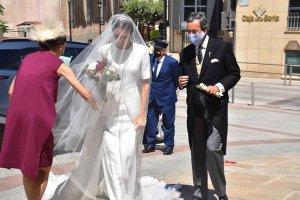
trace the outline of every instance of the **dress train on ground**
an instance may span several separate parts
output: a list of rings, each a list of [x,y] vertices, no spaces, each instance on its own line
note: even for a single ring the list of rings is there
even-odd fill
[[[141,200],[181,200],[180,195],[180,193],[174,188],[166,188],[166,184],[164,181],[160,181],[152,177],[148,176],[143,176],[142,178],[141,176],[141,181],[142,195]],[[60,187],[67,181],[69,177],[66,175],[55,175],[52,173],[50,173],[47,188],[43,197],[42,200],[57,200],[61,198],[57,198],[53,197],[53,196],[55,192],[59,192],[59,187]],[[106,196],[104,190],[104,185],[100,183],[99,187],[98,194],[95,198],[90,198],[86,196],[82,196],[81,195],[80,200],[92,200],[90,199],[99,200],[111,200]],[[126,200],[137,200],[135,199],[123,199]]]

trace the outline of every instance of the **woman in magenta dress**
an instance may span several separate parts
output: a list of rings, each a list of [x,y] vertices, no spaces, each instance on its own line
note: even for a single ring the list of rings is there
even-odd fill
[[[40,25],[35,27],[31,33],[31,38],[38,41],[40,46],[41,50],[26,56],[23,60],[17,75],[12,84],[9,92],[11,96],[4,135],[3,143],[0,155],[0,167],[7,168],[15,168],[20,169],[23,175],[23,182],[26,195],[28,199],[33,200],[41,199],[46,186],[50,169],[53,159],[53,139],[52,130],[56,117],[55,103],[57,97],[58,81],[60,76],[64,76],[67,80],[83,98],[93,105],[96,106],[91,94],[76,78],[71,69],[59,59],[65,50],[66,38],[63,26],[60,24],[55,26],[51,25]]]

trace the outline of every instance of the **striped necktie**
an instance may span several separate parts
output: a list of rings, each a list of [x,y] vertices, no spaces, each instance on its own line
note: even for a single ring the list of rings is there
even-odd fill
[[[202,51],[203,47],[202,46],[198,46],[197,58],[198,58],[199,63],[200,65],[203,59]]]

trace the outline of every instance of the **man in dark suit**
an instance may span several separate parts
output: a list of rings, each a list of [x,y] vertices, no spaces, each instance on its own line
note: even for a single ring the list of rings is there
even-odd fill
[[[192,160],[193,180],[195,188],[194,199],[208,199],[207,176],[208,171],[216,193],[220,200],[227,200],[226,189],[226,182],[224,172],[224,156],[226,153],[226,147],[228,123],[228,100],[229,102],[228,91],[240,80],[240,70],[230,45],[221,40],[207,36],[207,23],[205,17],[197,13],[191,14],[187,21],[187,30],[191,44],[182,50],[180,61],[180,70],[179,85],[181,89],[187,88],[187,126]],[[201,83],[202,88],[198,86]]]
[[[152,69],[152,81],[149,99],[147,118],[147,121],[144,136],[144,144],[145,148],[142,153],[147,153],[155,151],[155,143],[157,127],[160,113],[162,116],[162,120],[164,136],[164,142],[166,146],[164,153],[164,155],[169,155],[173,153],[175,128],[174,124],[175,120],[175,104],[177,100],[176,90],[178,86],[179,69],[177,60],[167,55],[166,54],[166,49],[168,45],[165,41],[157,39],[154,45],[154,54],[150,58],[151,65]]]

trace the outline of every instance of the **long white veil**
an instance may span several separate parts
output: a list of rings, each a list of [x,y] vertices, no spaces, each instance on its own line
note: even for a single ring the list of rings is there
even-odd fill
[[[123,199],[140,198],[141,194],[139,179],[140,144],[143,133],[143,127],[136,127],[136,120],[147,107],[148,91],[151,75],[149,56],[146,46],[132,19],[126,15],[120,14],[111,17],[105,31],[72,62],[71,66],[81,83],[91,91],[98,105],[99,110],[93,110],[69,85],[64,78],[60,80],[59,85],[57,107],[58,117],[53,131],[55,139],[55,154],[60,154],[68,152],[80,151],[80,157],[76,167],[68,179],[55,189],[54,199],[96,199],[96,196],[112,198],[121,195]]]
[[[43,199],[66,200],[108,199],[113,200],[150,200],[154,199],[161,200],[178,199],[179,193],[164,189],[165,184],[152,178],[147,178],[142,187],[140,174],[141,146],[145,123],[147,114],[148,96],[151,78],[151,73],[148,49],[143,40],[132,19],[123,13],[111,17],[105,31],[72,62],[71,66],[78,78],[92,93],[98,105],[99,110],[93,110],[69,85],[64,78],[60,80],[59,85],[57,107],[58,117],[53,132],[55,139],[55,155],[59,154],[80,151],[80,156],[75,168],[68,177],[49,180]],[[161,197],[156,197],[158,192]]]
[[[73,89],[64,78],[60,78],[56,108],[58,115],[53,132],[55,136],[55,154],[60,154],[68,152],[80,151],[85,136],[92,125],[100,115],[103,115],[103,106],[110,107],[116,103],[108,101],[107,97],[109,89],[120,90],[124,84],[124,80],[119,77],[127,75],[128,60],[133,59],[139,62],[144,59],[140,70],[148,68],[148,57],[146,51],[146,46],[140,34],[131,18],[122,14],[112,16],[105,31],[90,45],[73,60],[71,66],[81,83],[91,91],[97,103],[100,110],[94,111],[90,107]],[[145,54],[143,58],[132,55],[133,46],[138,46]],[[115,63],[125,65],[121,71],[116,69]],[[127,43],[129,47],[118,45],[118,43]],[[117,27],[121,27],[118,33],[114,32]],[[151,79],[146,77],[149,83]],[[128,33],[131,33],[127,39]],[[145,49],[141,48],[145,45]],[[119,78],[120,80],[114,80]]]

